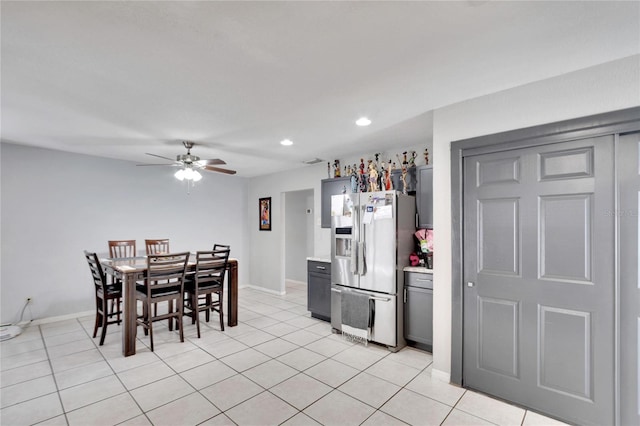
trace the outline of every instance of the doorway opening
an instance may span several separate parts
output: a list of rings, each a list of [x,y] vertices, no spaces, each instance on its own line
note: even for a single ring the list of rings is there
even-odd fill
[[[314,192],[311,188],[306,190],[291,191],[284,194],[284,289],[287,294],[294,292],[306,292],[307,276],[307,257],[313,256],[314,238],[313,208],[314,202]]]

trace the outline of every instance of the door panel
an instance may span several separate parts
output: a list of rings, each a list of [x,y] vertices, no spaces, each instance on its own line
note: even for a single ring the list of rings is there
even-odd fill
[[[620,228],[620,278],[621,300],[620,304],[621,312],[620,318],[621,348],[620,354],[621,400],[621,425],[640,425],[640,269],[640,253],[638,249],[638,242],[640,238],[639,214],[640,200],[640,134],[636,133],[620,137],[619,150],[619,186],[620,200],[619,209],[615,212],[619,218]]]
[[[519,199],[495,199],[493,200],[478,200],[478,264],[479,272],[506,275],[519,275],[520,268],[519,229]]]
[[[613,137],[600,137],[468,157],[464,158],[464,283],[471,283],[464,287],[463,385],[539,410],[567,421],[582,424],[612,424],[614,420],[613,378],[614,372],[614,220],[601,213],[614,206],[613,185]]]
[[[478,304],[479,344],[479,353],[478,366],[482,369],[517,378],[519,373],[519,349],[518,340],[520,308],[518,302],[509,300],[479,297]]]
[[[540,244],[539,263],[540,278],[561,281],[591,283],[591,258],[593,250],[591,246],[593,225],[592,220],[593,200],[591,194],[540,196],[539,215]]]
[[[591,400],[592,396],[591,384],[592,378],[591,345],[592,347],[591,318],[590,312],[575,311],[544,306],[540,306],[538,326],[540,339],[538,343],[539,373],[539,384],[553,391]],[[567,359],[573,360],[570,364],[561,361]]]

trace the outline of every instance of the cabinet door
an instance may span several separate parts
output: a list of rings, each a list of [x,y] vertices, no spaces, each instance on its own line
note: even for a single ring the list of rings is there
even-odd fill
[[[432,316],[433,318],[433,290],[414,287],[405,287],[406,295],[405,310],[405,322],[404,327],[406,339],[427,345],[431,348],[433,339]]]
[[[417,188],[417,176],[416,167],[410,167],[407,171],[407,176],[405,177],[407,184],[407,194],[412,195],[416,194]],[[391,178],[393,185],[393,189],[401,192],[403,191],[402,174],[402,169],[396,169],[391,172]]]
[[[418,217],[418,228],[433,228],[433,171],[432,166],[421,166],[417,168],[417,191],[416,198]]]
[[[321,181],[321,228],[331,228],[331,196],[344,193],[351,193],[351,181],[350,177],[326,179]]]
[[[314,317],[318,317],[326,320],[330,319],[331,313],[331,288],[330,275],[328,274],[313,272],[308,272],[308,309]]]

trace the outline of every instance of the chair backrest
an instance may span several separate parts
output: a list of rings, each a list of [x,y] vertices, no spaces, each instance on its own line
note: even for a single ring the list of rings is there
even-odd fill
[[[135,257],[137,252],[136,249],[136,240],[109,240],[108,242],[110,257],[113,258],[122,258]]]
[[[170,253],[169,244],[169,239],[145,239],[146,253],[147,255],[158,254],[166,254]]]
[[[158,254],[148,255],[147,260],[147,271],[145,279],[149,296],[151,293],[151,287],[155,290],[162,289],[169,291],[178,291],[182,292],[186,269],[189,257],[189,252],[165,254]]]
[[[228,260],[230,251],[228,248],[209,251],[198,251],[196,254],[196,270],[195,274],[196,284],[199,287],[219,284],[223,286],[225,274],[228,266]]]
[[[106,277],[102,269],[102,267],[99,261],[96,253],[92,253],[85,250],[84,253],[86,259],[88,263],[96,290],[100,289],[105,290],[106,284]]]
[[[230,250],[230,245],[227,245],[215,243],[213,247],[213,250],[221,250],[223,249]]]

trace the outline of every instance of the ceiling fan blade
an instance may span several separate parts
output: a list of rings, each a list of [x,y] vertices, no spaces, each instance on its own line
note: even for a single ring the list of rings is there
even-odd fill
[[[214,172],[218,172],[233,175],[237,173],[237,172],[233,170],[216,167],[210,166],[204,166],[203,169],[209,171]]]
[[[181,164],[179,163],[175,163],[171,164],[136,164],[136,166],[165,166],[174,167],[181,166]]]
[[[226,162],[220,159],[210,159],[206,160],[199,160],[196,162],[203,166],[219,165],[223,165],[227,163]]]
[[[160,158],[165,159],[174,163],[175,159],[170,158],[154,154],[150,153],[146,153],[144,154]]]

